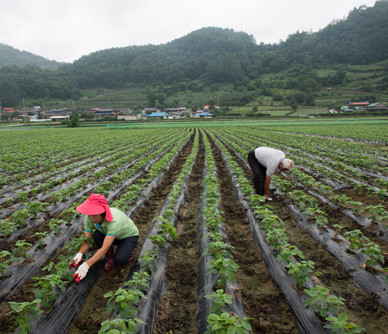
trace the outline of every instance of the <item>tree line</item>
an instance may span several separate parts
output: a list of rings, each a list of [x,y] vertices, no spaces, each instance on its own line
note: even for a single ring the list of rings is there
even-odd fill
[[[200,91],[213,85],[228,84],[233,86],[235,93],[230,96],[221,97],[222,102],[243,103],[252,98],[253,92],[259,92],[263,95],[274,94],[273,88],[296,89],[303,95],[300,99],[307,103],[312,99],[312,91],[322,85],[339,85],[344,80],[345,72],[341,67],[350,64],[371,64],[387,59],[388,43],[386,36],[388,32],[388,1],[377,1],[373,7],[362,6],[351,11],[346,19],[334,21],[323,29],[315,33],[297,32],[277,44],[257,44],[254,38],[246,33],[214,27],[200,29],[173,41],[162,45],[131,46],[98,51],[82,57],[71,64],[64,64],[55,70],[42,69],[37,66],[16,67],[0,67],[0,98],[2,105],[13,106],[20,102],[23,97],[34,98],[70,99],[76,100],[82,96],[81,90],[101,87],[108,88],[119,88],[135,86],[146,87],[167,95],[183,90]],[[338,72],[319,79],[315,71],[334,64],[338,65]],[[261,78],[264,74],[284,72],[284,77],[269,84],[263,84]]]

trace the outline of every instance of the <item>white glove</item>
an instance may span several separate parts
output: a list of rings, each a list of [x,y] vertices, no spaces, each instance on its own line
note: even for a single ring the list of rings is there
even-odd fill
[[[74,276],[77,282],[78,282],[84,278],[87,274],[88,271],[90,267],[89,266],[85,261],[78,269],[73,276]]]
[[[77,253],[77,255],[73,258],[74,262],[74,263],[76,266],[81,262],[83,255],[82,253]]]

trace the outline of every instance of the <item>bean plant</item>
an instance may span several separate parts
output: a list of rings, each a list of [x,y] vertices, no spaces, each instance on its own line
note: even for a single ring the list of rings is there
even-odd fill
[[[11,258],[11,253],[8,251],[2,250],[4,251],[0,251],[0,272],[1,276],[7,275],[8,273],[7,269],[8,269],[10,264],[9,262],[10,256]]]
[[[329,290],[319,285],[318,285],[313,288],[304,290],[309,298],[304,302],[304,306],[310,306],[320,317],[325,318],[331,315],[337,316],[340,308],[344,305],[345,299],[329,294]]]
[[[37,281],[31,285],[37,288],[32,289],[36,299],[40,299],[43,307],[50,307],[57,298],[58,294],[57,292],[59,288],[63,293],[66,289],[66,282],[64,282],[59,274],[51,274],[40,277],[33,277],[32,279]]]
[[[31,302],[9,302],[9,304],[12,309],[12,311],[6,314],[15,313],[17,315],[13,317],[14,321],[19,325],[19,333],[23,334],[27,334],[33,330],[33,322],[37,315],[38,316],[44,312],[39,308],[39,304],[41,303],[41,299],[36,299]]]
[[[311,280],[310,273],[312,273],[314,266],[314,262],[309,260],[309,261],[302,260],[302,261],[294,263],[289,263],[285,266],[288,268],[288,273],[293,275],[296,281],[299,288],[304,284]]]
[[[354,334],[361,333],[365,330],[364,329],[363,327],[347,321],[348,317],[346,313],[341,313],[337,316],[339,317],[333,316],[327,317],[326,320],[330,323],[326,325],[323,327],[330,329],[332,334],[333,333],[343,334],[345,333]]]
[[[110,320],[106,320],[101,323],[101,328],[98,333],[101,334],[107,333],[108,334],[118,334],[123,333],[134,334],[136,333],[138,328],[138,324],[140,324],[144,323],[141,319],[137,318],[129,319],[115,318],[117,319]]]

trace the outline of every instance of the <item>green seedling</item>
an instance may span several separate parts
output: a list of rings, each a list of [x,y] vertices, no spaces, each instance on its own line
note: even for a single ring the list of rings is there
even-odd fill
[[[330,329],[332,334],[333,333],[339,333],[343,334],[346,333],[353,334],[362,333],[364,330],[364,328],[353,323],[351,323],[347,321],[348,317],[346,313],[341,313],[337,316],[339,317],[331,316],[325,319],[329,322],[331,322],[323,327]]]
[[[365,210],[366,209],[369,213],[370,215],[370,219],[371,219],[373,223],[377,223],[380,220],[384,220],[388,219],[388,212],[387,212],[382,204],[377,204],[379,205],[374,205],[366,206]]]
[[[61,275],[57,274],[51,274],[46,276],[38,277],[33,277],[32,279],[38,281],[31,285],[38,288],[32,290],[34,294],[36,299],[40,299],[43,307],[50,307],[57,298],[58,294],[57,292],[59,288],[63,292],[67,289],[65,288],[66,282],[62,281]]]
[[[349,249],[350,250],[352,251],[357,250],[361,248],[363,244],[363,242],[368,242],[369,240],[368,238],[364,236],[362,232],[359,230],[353,230],[344,233],[344,237],[350,242]]]
[[[27,258],[28,256],[26,253],[29,248],[33,245],[29,243],[24,240],[20,240],[16,242],[15,247],[12,254],[15,257],[20,257]]]
[[[267,242],[276,249],[280,248],[284,245],[288,243],[288,238],[286,233],[284,229],[282,228],[274,228],[272,229],[267,231],[265,237]]]
[[[234,247],[221,241],[212,241],[214,242],[210,242],[207,247],[203,252],[202,254],[204,255],[209,254],[214,255],[217,253],[221,253],[221,252],[225,255],[223,256],[227,256],[231,257],[232,256],[232,252],[231,251]]]
[[[367,266],[376,267],[379,265],[379,262],[383,264],[384,264],[384,257],[378,245],[373,242],[368,242],[362,249],[361,247],[361,252],[364,253],[367,257],[366,264]]]
[[[37,232],[33,235],[34,239],[35,237],[38,238],[39,238],[38,241],[38,247],[41,248],[45,245],[45,242],[43,240],[46,235],[47,237],[48,232],[47,231],[45,232]]]
[[[220,255],[215,258],[211,259],[208,264],[209,264],[209,271],[213,272],[214,274],[218,274],[219,272],[220,276],[219,279],[217,283],[218,286],[223,286],[226,282],[227,279],[232,282],[236,281],[235,280],[235,272],[239,267],[232,259],[226,258],[222,255]]]
[[[219,315],[217,314],[210,314],[207,320],[209,324],[208,330],[204,333],[207,334],[213,333],[224,334],[233,333],[242,334],[249,333],[252,329],[252,328],[248,321],[250,318],[241,319],[236,315],[225,312]]]
[[[8,273],[7,269],[8,269],[10,264],[9,262],[11,255],[12,254],[8,251],[4,251],[6,250],[0,252],[0,272],[1,276],[7,275]]]
[[[2,219],[4,220],[0,220],[0,232],[6,237],[12,234],[12,233],[16,228],[14,224],[8,219]]]
[[[42,300],[36,299],[31,302],[23,302],[19,303],[15,302],[9,302],[9,304],[12,309],[12,311],[6,314],[14,313],[18,314],[13,318],[19,326],[19,333],[23,334],[27,334],[33,330],[33,323],[37,315],[38,316],[44,312],[38,307]]]
[[[26,224],[26,220],[30,215],[29,211],[26,209],[23,209],[15,211],[11,216],[12,220],[12,221],[20,227],[25,226]]]
[[[286,263],[290,263],[293,257],[297,256],[302,259],[304,259],[305,258],[301,250],[300,250],[295,246],[288,244],[286,244],[278,248],[281,250],[276,259],[276,261],[283,261]]]
[[[28,204],[26,208],[29,212],[32,217],[36,218],[37,214],[42,211],[43,211],[45,206],[47,206],[47,203],[37,202],[39,201],[35,201],[28,203]]]
[[[21,191],[17,193],[17,198],[22,202],[23,202],[27,201],[28,197],[28,192],[26,191]]]
[[[108,314],[112,309],[116,309],[120,314],[121,318],[125,319],[129,318],[133,318],[136,314],[137,308],[136,306],[140,299],[145,297],[144,293],[138,289],[133,290],[131,289],[120,288],[113,292],[109,292],[104,295],[105,298],[108,298],[107,307]]]
[[[149,239],[153,241],[154,245],[162,245],[166,243],[167,241],[167,237],[165,235],[161,234],[156,234],[158,235],[150,236]]]
[[[310,274],[313,270],[314,266],[314,262],[312,261],[306,261],[305,260],[298,262],[294,263],[290,263],[285,267],[289,269],[288,273],[293,275],[293,276],[296,281],[299,288],[303,286],[303,284],[307,283],[307,281],[311,279]]]
[[[115,318],[117,319],[110,320],[106,320],[101,323],[101,328],[98,333],[101,334],[107,333],[108,334],[118,334],[123,333],[134,334],[136,333],[138,328],[138,324],[143,324],[144,322],[140,319],[139,318],[127,319]]]
[[[210,312],[220,314],[226,304],[232,304],[232,297],[230,294],[224,293],[224,289],[218,289],[210,295],[205,296],[205,298],[209,299],[213,299],[213,305]]]
[[[339,310],[344,304],[345,299],[329,294],[329,290],[321,286],[318,285],[312,289],[306,289],[304,290],[309,297],[304,303],[304,306],[310,306],[317,314],[323,318],[325,318],[332,314],[336,316],[338,315]]]
[[[156,254],[152,248],[151,250],[147,251],[144,255],[139,258],[139,263],[143,266],[145,270],[151,270],[152,268],[153,261],[155,260],[156,256]]]

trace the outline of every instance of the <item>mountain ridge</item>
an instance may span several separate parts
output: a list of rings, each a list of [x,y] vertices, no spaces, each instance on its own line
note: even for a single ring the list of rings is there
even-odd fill
[[[358,65],[374,64],[388,60],[388,19],[388,1],[377,1],[373,7],[362,6],[351,11],[346,19],[333,22],[316,33],[296,32],[278,44],[257,44],[251,34],[217,27],[207,27],[199,29],[165,44],[119,47],[96,51],[81,57],[72,63],[61,64],[57,70],[44,70],[35,65],[24,67],[0,67],[0,96],[10,104],[15,104],[24,96],[32,98],[65,98],[78,99],[81,95],[80,90],[100,88],[115,89],[135,86],[162,91],[168,95],[178,90],[200,91],[207,88],[230,84],[235,90],[239,89],[250,92],[259,91],[268,93],[272,90],[297,89],[304,92],[306,103],[313,103],[313,91],[321,85],[339,85],[346,81],[346,67]],[[382,90],[387,89],[388,75],[388,66],[384,65],[375,82],[370,80],[365,87]],[[263,77],[280,73],[278,77],[269,82]],[[326,70],[326,75],[318,75]]]

